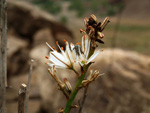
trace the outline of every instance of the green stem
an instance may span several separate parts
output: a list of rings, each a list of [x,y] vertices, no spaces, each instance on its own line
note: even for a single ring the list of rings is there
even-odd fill
[[[83,67],[83,72],[80,77],[79,77],[74,89],[71,94],[69,99],[66,104],[65,108],[64,113],[70,113],[71,107],[74,100],[79,90],[79,88],[82,84],[82,82],[84,79],[89,66],[90,65],[87,65]],[[94,53],[95,49],[95,48],[90,47],[90,51],[88,57],[88,58]],[[77,73],[74,69],[72,69],[76,72],[74,73]]]
[[[72,104],[79,90],[79,88],[82,84],[82,82],[86,74],[87,70],[89,66],[85,66],[84,71],[78,79],[78,80],[75,87],[70,96],[69,100],[67,101],[66,106],[64,112],[65,113],[69,113],[71,109]]]

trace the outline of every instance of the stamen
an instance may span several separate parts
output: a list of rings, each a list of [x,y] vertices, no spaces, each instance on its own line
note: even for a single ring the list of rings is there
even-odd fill
[[[58,46],[58,41],[56,41],[56,45]]]
[[[48,64],[46,63],[45,63],[46,65]]]
[[[49,59],[49,57],[47,56],[44,57],[47,59]]]
[[[51,47],[55,50],[57,49],[55,47]]]
[[[63,50],[63,47],[61,47],[61,50]]]
[[[82,43],[77,43],[75,44],[80,45]]]
[[[64,42],[66,43],[67,42],[64,38]]]

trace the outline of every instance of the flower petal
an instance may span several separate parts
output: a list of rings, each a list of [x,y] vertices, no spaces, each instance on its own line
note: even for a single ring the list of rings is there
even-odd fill
[[[88,59],[90,48],[90,42],[91,42],[88,38],[87,47],[87,48],[84,54],[86,58],[87,59]]]
[[[97,57],[100,52],[101,51],[99,51],[96,52],[96,53],[91,56],[88,60],[86,64],[90,63],[90,62],[96,58],[96,55]]]
[[[66,51],[71,62],[75,62],[74,61],[72,54],[72,53],[69,47],[69,44],[66,40]]]
[[[67,67],[68,66],[65,62],[65,60],[63,56],[59,53],[55,52],[50,52],[50,55],[49,60],[53,62],[55,65],[63,67]]]
[[[57,41],[56,43],[60,50],[66,61],[66,63],[69,63],[70,62],[67,57],[66,52],[65,54],[64,50],[62,50]]]

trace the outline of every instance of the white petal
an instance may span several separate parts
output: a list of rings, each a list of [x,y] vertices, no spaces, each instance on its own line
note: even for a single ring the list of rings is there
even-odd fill
[[[73,43],[70,43],[71,51],[73,51],[74,47],[75,47]]]
[[[74,62],[72,55],[72,53],[69,47],[69,43],[67,41],[66,44],[66,51],[68,54],[69,58],[71,62]]]
[[[51,54],[49,55],[53,54],[60,60],[66,62],[66,60],[63,55],[55,51],[49,53]]]
[[[90,48],[90,42],[92,41],[88,40],[88,43],[87,48],[85,53],[86,59],[88,59]]]
[[[85,58],[86,57],[82,54],[80,48],[79,50],[79,56],[80,60],[84,60]]]
[[[96,58],[96,55],[97,57],[100,52],[101,51],[98,51],[96,52],[96,53],[91,56],[88,60],[86,64],[87,64]]]
[[[82,51],[85,52],[85,37],[83,35],[82,40]]]
[[[66,61],[62,59],[64,59],[60,53],[52,52],[50,54],[49,60],[53,62],[54,64],[55,65],[63,67],[67,67],[67,65],[63,62]],[[56,56],[56,54],[57,54],[57,55]]]
[[[65,55],[64,49],[63,51],[59,45],[58,43],[57,45],[59,48],[62,54],[66,60],[66,63],[69,62],[69,61],[66,54]]]

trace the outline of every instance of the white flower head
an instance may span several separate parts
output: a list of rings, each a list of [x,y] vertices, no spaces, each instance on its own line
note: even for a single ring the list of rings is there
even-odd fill
[[[89,57],[90,45],[91,40],[89,39],[87,35],[84,35],[82,38],[82,46],[78,45],[80,44],[75,45],[71,44],[71,49],[73,52],[76,58],[76,60],[81,66],[89,64],[90,62],[96,58],[96,55],[97,57],[100,52],[101,51],[98,51],[89,58],[87,57]]]
[[[49,57],[47,57],[50,61],[52,63],[46,63],[51,67],[53,67],[54,64],[56,68],[72,68],[73,64],[75,61],[73,58],[72,53],[70,49],[69,44],[66,40],[64,40],[66,45],[66,51],[63,50],[63,47],[60,47],[57,41],[56,43],[57,45],[60,50],[60,54],[59,51],[58,53],[56,49],[52,47],[46,42],[46,43],[52,51],[50,51]]]

